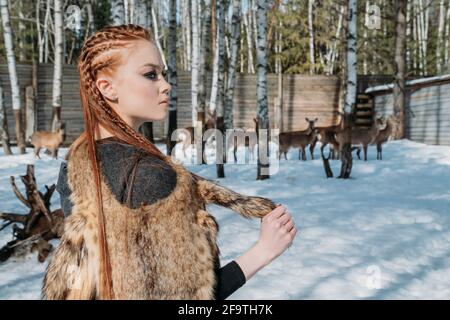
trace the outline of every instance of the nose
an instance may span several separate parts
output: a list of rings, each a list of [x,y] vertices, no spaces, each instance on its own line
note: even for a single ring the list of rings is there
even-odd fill
[[[163,80],[163,84],[161,86],[160,90],[162,94],[164,94],[168,95],[171,90],[171,86],[164,78]]]

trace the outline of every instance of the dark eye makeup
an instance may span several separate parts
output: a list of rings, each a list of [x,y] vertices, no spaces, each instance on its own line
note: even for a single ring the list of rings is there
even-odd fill
[[[158,73],[154,70],[144,74],[144,78],[145,77],[151,80],[158,80]],[[167,73],[165,72],[167,71],[162,71],[161,73],[162,77],[166,78]]]

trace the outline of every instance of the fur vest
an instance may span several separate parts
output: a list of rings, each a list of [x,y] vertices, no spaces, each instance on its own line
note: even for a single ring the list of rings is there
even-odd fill
[[[181,165],[169,160],[177,175],[176,185],[172,193],[154,203],[134,209],[124,206],[117,201],[101,173],[101,179],[106,235],[112,271],[113,292],[116,299],[213,299],[216,282],[214,267],[214,259],[218,257],[217,236],[218,226],[214,217],[207,212],[205,204],[214,204],[229,208],[246,218],[255,217],[261,218],[276,207],[271,200],[260,197],[242,195],[208,180],[197,179]],[[63,236],[47,268],[42,289],[42,299],[98,299],[100,250],[98,242],[97,207],[95,186],[86,143],[80,145],[68,160],[68,183],[72,191],[71,198],[73,205],[72,214],[66,218]]]

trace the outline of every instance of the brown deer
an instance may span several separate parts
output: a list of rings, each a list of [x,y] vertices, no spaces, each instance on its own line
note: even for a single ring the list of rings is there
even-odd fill
[[[287,153],[291,147],[294,148],[299,148],[301,151],[301,153],[299,151],[299,160],[301,155],[301,158],[304,162],[306,159],[306,154],[305,150],[306,146],[310,145],[315,139],[317,135],[315,124],[318,120],[318,117],[313,120],[306,118],[305,119],[308,123],[308,127],[306,130],[300,131],[284,132],[279,134],[279,159],[281,159],[282,153],[287,161]]]
[[[40,159],[40,155],[39,154],[42,147],[44,147],[51,152],[52,157],[56,159],[57,157],[59,146],[64,142],[65,138],[65,123],[59,122],[57,125],[57,132],[39,131],[35,131],[30,138],[30,142],[34,147],[35,158],[36,157]]]
[[[376,145],[377,149],[377,160],[382,160],[382,144],[384,144],[389,138],[394,130],[397,123],[396,118],[392,115],[391,115],[387,117],[386,122],[385,128],[384,128],[380,130],[372,143]]]
[[[351,150],[358,149],[357,155],[360,160],[360,147],[362,144],[364,152],[364,161],[367,161],[367,151],[368,145],[372,143],[377,135],[379,131],[382,124],[382,120],[380,118],[376,118],[375,122],[370,129],[352,128],[351,133],[351,144],[355,147]],[[341,152],[344,141],[344,131],[339,131],[336,135],[337,142],[339,143],[339,152]]]
[[[325,147],[329,144],[331,145],[331,159],[335,159],[338,155],[339,149],[339,144],[336,138],[336,133],[342,131],[343,120],[341,116],[339,124],[332,126],[324,127],[320,127],[316,128],[318,133],[316,138],[310,146],[310,152],[313,158],[313,154],[316,143],[319,141],[321,142],[321,155],[324,156],[323,151]]]

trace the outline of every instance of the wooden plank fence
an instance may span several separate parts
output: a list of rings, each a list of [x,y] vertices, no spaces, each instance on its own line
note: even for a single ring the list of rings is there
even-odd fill
[[[289,75],[283,75],[282,131],[304,130],[308,126],[305,117],[318,118],[317,126],[335,125],[338,121],[337,110],[338,106],[339,78],[335,76],[309,75]],[[66,144],[71,143],[83,130],[84,126],[79,93],[79,79],[76,66],[70,65],[64,65],[63,70],[62,101],[61,117],[66,123],[67,136]],[[249,129],[254,129],[254,124],[252,120],[256,115],[256,74],[237,74],[234,100],[233,123],[234,127]],[[50,130],[52,111],[52,104],[53,64],[38,64],[38,84],[35,110],[36,114],[36,130]],[[177,122],[178,128],[192,126],[191,111],[190,73],[186,71],[178,71],[178,104]],[[15,142],[14,124],[11,103],[11,92],[7,64],[0,64],[0,85],[3,89],[9,129],[11,140]],[[18,64],[17,68],[23,108],[25,114],[26,87],[32,85],[32,67],[28,64]],[[270,127],[275,127],[273,120],[274,108],[278,93],[278,86],[277,75],[268,73],[267,78]],[[157,121],[153,124],[155,140],[159,140],[164,138],[167,131],[167,118],[162,121]],[[378,76],[371,81],[365,77],[361,77],[360,86],[362,90],[370,84],[378,84],[389,81],[392,77]],[[207,101],[209,101],[211,81],[208,81],[207,91]]]

